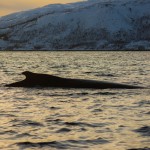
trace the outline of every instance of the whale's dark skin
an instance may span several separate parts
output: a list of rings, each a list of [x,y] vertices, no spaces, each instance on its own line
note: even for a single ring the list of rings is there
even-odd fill
[[[124,84],[115,83],[107,82],[92,80],[79,79],[63,78],[51,75],[46,74],[42,74],[34,73],[27,71],[21,73],[26,76],[26,79],[25,79],[21,81],[6,85],[8,87],[49,87],[66,88],[83,88],[100,89],[135,89],[142,88],[144,87],[128,85]]]

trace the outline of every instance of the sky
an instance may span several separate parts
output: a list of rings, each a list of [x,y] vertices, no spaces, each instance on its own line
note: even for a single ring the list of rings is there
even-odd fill
[[[80,1],[82,0],[0,0],[0,16],[2,16],[12,13],[20,11],[28,10],[29,9],[41,7],[49,4],[60,3],[70,3]]]

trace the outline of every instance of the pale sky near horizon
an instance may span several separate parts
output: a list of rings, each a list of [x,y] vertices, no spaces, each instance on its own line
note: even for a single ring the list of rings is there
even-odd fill
[[[83,1],[81,0],[0,0],[0,16],[3,16],[11,13],[27,10],[34,8],[36,8],[44,6],[49,4],[58,3],[70,3],[79,1]]]

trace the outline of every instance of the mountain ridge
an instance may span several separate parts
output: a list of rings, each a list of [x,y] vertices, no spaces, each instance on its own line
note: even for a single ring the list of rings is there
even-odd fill
[[[0,49],[3,50],[150,50],[150,0],[132,0],[134,1],[128,0],[124,1],[120,0],[108,1],[92,0],[87,1],[69,4],[55,4],[23,12],[16,13],[2,17],[0,19]]]

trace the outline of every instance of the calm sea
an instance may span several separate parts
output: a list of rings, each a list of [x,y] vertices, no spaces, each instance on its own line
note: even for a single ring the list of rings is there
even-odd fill
[[[8,88],[4,87],[5,84],[24,79],[24,77],[20,73],[27,70],[39,73],[46,73],[63,77],[104,80],[135,85],[145,86],[150,88],[150,52],[0,52],[0,150],[59,150],[63,149],[74,150],[78,150],[82,149],[89,150],[122,150],[135,149],[150,150],[150,89],[116,90],[106,89],[108,90],[80,89],[34,88]]]

